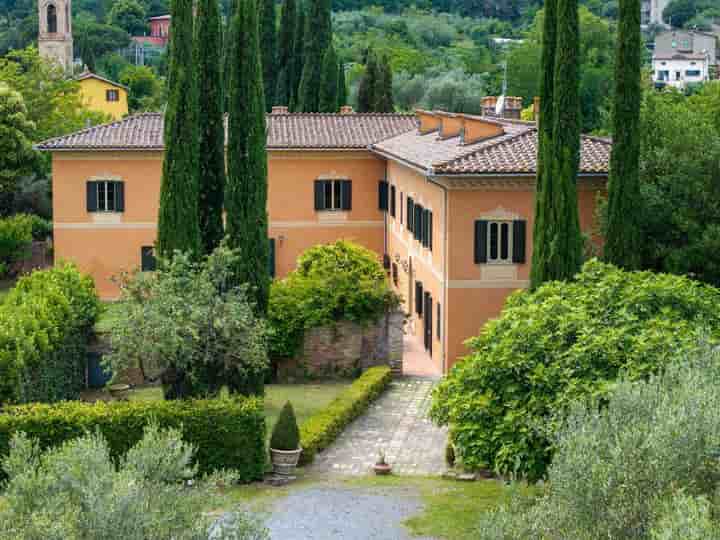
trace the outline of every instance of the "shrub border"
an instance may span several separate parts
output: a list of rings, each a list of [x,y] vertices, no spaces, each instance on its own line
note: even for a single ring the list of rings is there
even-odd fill
[[[304,422],[301,427],[301,445],[303,450],[300,460],[300,465],[307,465],[313,462],[317,454],[327,448],[351,422],[361,415],[387,388],[392,380],[392,373],[390,367],[376,367],[369,369],[331,402],[327,407]]]

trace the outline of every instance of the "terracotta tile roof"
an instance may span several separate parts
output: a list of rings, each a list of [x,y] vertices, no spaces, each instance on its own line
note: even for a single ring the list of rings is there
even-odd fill
[[[98,75],[89,71],[85,71],[76,77],[76,80],[80,81],[88,79],[95,79],[126,90],[129,91],[129,88],[126,86],[111,80]]]
[[[387,114],[268,114],[268,148],[273,149],[363,149],[375,142],[415,129],[417,125],[414,115]],[[142,113],[112,123],[89,128],[82,131],[42,142],[37,147],[42,150],[163,150],[163,115],[159,113]]]
[[[372,148],[379,152],[441,175],[506,174],[536,174],[537,130],[532,124],[513,122],[503,122],[506,134],[469,145],[464,145],[460,137],[443,140],[438,139],[437,132],[421,136],[417,131],[400,135],[373,145]],[[582,136],[580,172],[584,174],[608,174],[612,142],[608,139],[586,136]]]

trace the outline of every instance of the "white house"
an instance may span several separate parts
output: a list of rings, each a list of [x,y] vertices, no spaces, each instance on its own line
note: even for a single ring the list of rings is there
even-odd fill
[[[653,58],[653,79],[656,85],[663,86],[668,85],[680,89],[684,89],[689,84],[701,83],[710,80],[710,58],[708,54],[697,54],[693,53],[687,54],[677,53],[673,55],[655,55]]]

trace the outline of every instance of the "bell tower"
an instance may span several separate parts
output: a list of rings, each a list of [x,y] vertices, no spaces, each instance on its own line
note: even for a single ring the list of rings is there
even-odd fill
[[[73,62],[72,11],[71,0],[38,0],[39,16],[39,52],[42,57],[55,61],[68,72],[72,71]]]

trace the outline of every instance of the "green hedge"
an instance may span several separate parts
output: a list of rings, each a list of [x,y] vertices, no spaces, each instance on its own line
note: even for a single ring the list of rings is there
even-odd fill
[[[0,405],[39,402],[52,402],[77,398],[85,384],[86,347],[90,333],[100,310],[99,302],[92,279],[83,275],[73,265],[67,264],[49,270],[37,271],[21,279],[0,306]]]
[[[363,413],[374,400],[382,394],[392,380],[391,370],[387,367],[376,367],[368,370],[323,410],[305,421],[301,428],[301,444],[303,451],[301,458],[301,464],[308,464],[312,462],[317,454],[328,447],[344,429],[347,425]]]
[[[42,448],[53,447],[99,429],[107,441],[114,458],[119,458],[142,439],[145,427],[154,419],[162,428],[173,427],[182,429],[184,441],[197,446],[196,460],[201,474],[223,469],[235,469],[244,483],[262,479],[266,460],[265,445],[266,429],[262,401],[255,398],[224,398],[208,400],[121,402],[88,404],[79,402],[65,402],[53,405],[37,404],[7,407],[0,414],[0,459],[8,454],[10,441],[13,433],[22,432],[39,440]]]

